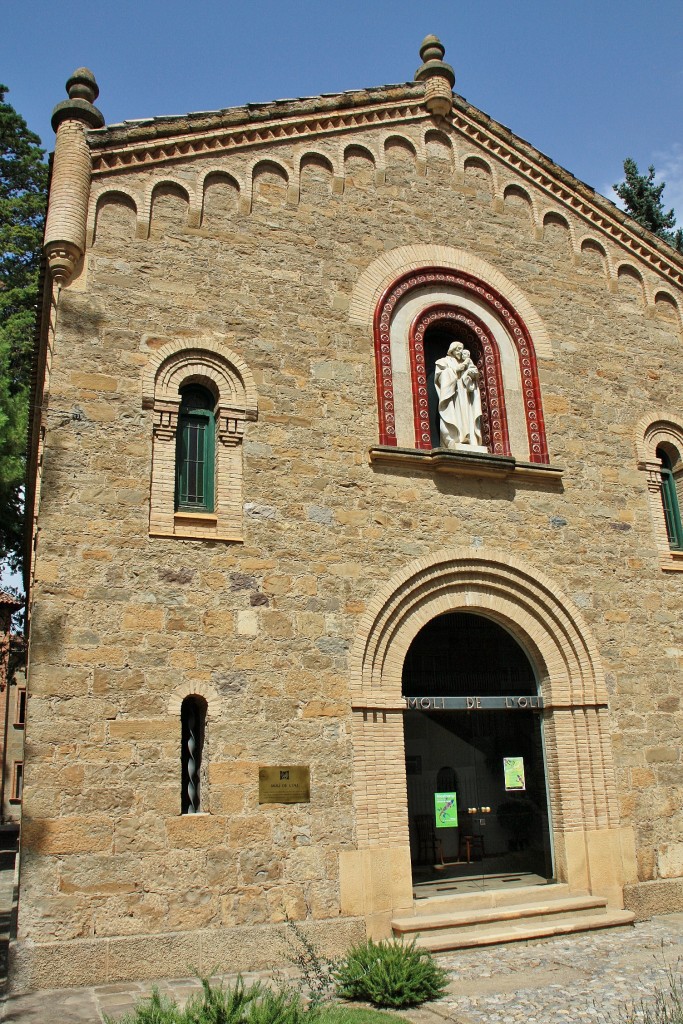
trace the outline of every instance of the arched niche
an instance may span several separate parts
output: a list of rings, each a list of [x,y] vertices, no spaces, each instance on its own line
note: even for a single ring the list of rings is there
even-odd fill
[[[135,237],[136,231],[137,205],[133,197],[123,192],[117,190],[103,193],[97,198],[95,228],[93,244],[100,244],[110,241],[126,241]]]
[[[518,223],[527,227],[531,233],[534,223],[534,212],[531,198],[526,189],[515,183],[506,185],[503,193],[504,207],[504,212],[514,218]]]
[[[608,263],[606,250],[602,244],[594,238],[589,237],[583,239],[580,244],[581,264],[586,270],[590,271],[592,277],[599,273],[606,279],[609,275]]]
[[[384,144],[386,179],[386,184],[405,185],[415,176],[417,154],[413,143],[402,136],[391,136],[386,139]]]
[[[638,270],[630,264],[623,264],[618,267],[617,273],[618,291],[620,298],[626,301],[640,305],[645,305],[645,288],[642,276]]]
[[[490,340],[492,356],[499,363],[503,403],[507,411],[507,430],[511,454],[523,460],[545,464],[549,461],[534,344],[526,324],[506,299],[493,288],[470,273],[434,267],[411,272],[394,281],[385,291],[375,309],[374,334],[380,444],[404,448],[426,448],[427,444],[415,407],[422,403],[420,369],[415,343],[415,325],[426,309],[437,305],[444,310],[443,316],[463,314],[485,329]]]
[[[463,169],[465,186],[473,191],[477,198],[485,200],[492,200],[495,186],[492,168],[486,159],[476,156],[467,156],[464,161]]]
[[[238,210],[239,186],[235,178],[225,172],[213,171],[206,175],[203,182],[203,192],[201,226],[208,231],[225,231],[231,228]]]
[[[344,149],[344,171],[346,183],[357,188],[366,189],[374,184],[376,167],[376,161],[374,156],[368,148],[358,145],[350,145]]]
[[[189,194],[185,188],[177,182],[165,181],[157,183],[153,190],[151,200],[150,237],[160,237],[171,231],[185,227],[187,223],[190,199]]]
[[[283,205],[287,202],[289,175],[285,167],[274,161],[262,160],[255,165],[252,172],[252,191],[254,208],[260,205]]]
[[[543,241],[561,257],[567,258],[571,257],[572,245],[569,224],[564,216],[554,211],[548,211],[543,218]]]
[[[300,163],[300,200],[305,203],[309,197],[314,200],[328,197],[332,189],[332,185],[334,174],[334,168],[329,158],[320,153],[310,152],[302,156]]]
[[[427,167],[427,178],[435,181],[450,184],[453,178],[454,162],[453,146],[450,137],[444,132],[433,129],[426,132],[424,138]]]

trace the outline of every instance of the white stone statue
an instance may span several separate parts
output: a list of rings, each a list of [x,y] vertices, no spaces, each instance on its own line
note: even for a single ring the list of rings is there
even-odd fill
[[[451,343],[446,356],[436,361],[434,381],[439,401],[438,408],[440,420],[440,446],[447,448],[468,448],[472,450],[487,451],[482,444],[481,421],[482,412],[479,388],[479,371],[461,341]]]

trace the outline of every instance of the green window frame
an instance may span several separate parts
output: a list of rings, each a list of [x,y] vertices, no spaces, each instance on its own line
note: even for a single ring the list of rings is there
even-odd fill
[[[670,457],[664,449],[658,448],[657,455],[661,462],[661,495],[669,547],[674,550],[683,550],[683,528],[678,500],[677,490]]]
[[[176,487],[175,506],[177,511],[214,512],[215,442],[215,420],[213,410],[213,397],[202,387],[188,387],[181,392],[182,399],[178,423],[176,447]]]

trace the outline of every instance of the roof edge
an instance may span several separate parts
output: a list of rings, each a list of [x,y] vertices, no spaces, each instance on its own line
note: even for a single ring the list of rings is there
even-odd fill
[[[138,143],[173,136],[186,129],[202,131],[233,127],[270,120],[276,117],[298,116],[358,108],[368,103],[387,102],[396,102],[419,99],[424,93],[424,83],[408,82],[407,83],[352,90],[315,96],[253,103],[211,111],[194,112],[127,121],[87,131],[89,146],[94,150],[128,142]]]

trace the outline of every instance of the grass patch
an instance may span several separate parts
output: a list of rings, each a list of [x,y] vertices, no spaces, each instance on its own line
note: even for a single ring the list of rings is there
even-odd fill
[[[384,1024],[397,1023],[400,1019],[396,1015],[367,1008],[360,1007],[334,1006],[327,1007],[321,1011],[318,1018],[319,1024]]]

